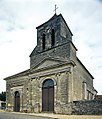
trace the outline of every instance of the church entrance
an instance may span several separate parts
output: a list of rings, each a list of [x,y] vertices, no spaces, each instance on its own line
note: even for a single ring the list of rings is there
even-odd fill
[[[15,93],[14,102],[14,110],[15,112],[19,112],[20,110],[20,94],[17,90]]]
[[[43,82],[42,91],[42,111],[45,112],[53,112],[54,110],[54,83],[52,79],[48,79]]]

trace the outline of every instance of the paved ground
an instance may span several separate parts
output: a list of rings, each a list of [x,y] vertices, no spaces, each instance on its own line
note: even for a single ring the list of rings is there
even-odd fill
[[[65,115],[51,114],[41,114],[43,113],[39,114],[40,117],[40,115],[43,116],[51,117],[55,119],[102,119],[102,115],[100,116],[96,115],[98,116],[92,115]],[[38,115],[38,114],[32,114],[34,115]]]
[[[56,119],[54,118],[43,116],[38,116],[25,114],[16,113],[6,112],[0,112],[0,119]]]
[[[53,114],[41,113],[37,114],[33,113],[22,113],[8,112],[2,112],[4,111],[0,112],[0,119],[102,119],[102,114],[101,116],[89,115],[63,115]]]

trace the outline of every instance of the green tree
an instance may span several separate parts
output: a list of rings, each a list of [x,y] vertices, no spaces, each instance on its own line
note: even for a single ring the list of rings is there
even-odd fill
[[[1,92],[0,95],[0,100],[2,101],[6,101],[6,92]]]

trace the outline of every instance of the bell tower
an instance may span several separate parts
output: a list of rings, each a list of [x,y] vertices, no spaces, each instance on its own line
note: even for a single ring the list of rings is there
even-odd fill
[[[37,32],[37,45],[33,51],[32,52],[30,56],[30,60],[31,64],[30,66],[32,67],[36,65],[39,60],[43,60],[43,59],[48,57],[57,58],[66,58],[66,57],[68,58],[70,54],[69,51],[70,53],[70,43],[72,43],[72,37],[73,35],[66,22],[61,14],[57,15],[56,12],[55,13],[52,18],[51,18],[47,21],[41,25],[37,27],[36,26]],[[66,50],[68,51],[65,51]]]

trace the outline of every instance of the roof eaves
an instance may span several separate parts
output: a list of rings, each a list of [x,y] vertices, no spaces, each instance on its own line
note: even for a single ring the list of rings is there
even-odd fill
[[[6,80],[18,77],[21,76],[19,77],[23,76],[27,76],[25,75],[29,74],[30,69],[26,70],[22,72],[18,73],[8,77],[4,78],[4,80]]]
[[[77,56],[77,59],[79,62],[87,72],[92,78],[93,80],[94,78],[91,74],[82,63]]]
[[[45,24],[46,24],[50,21],[56,18],[58,15],[54,14],[49,20],[35,28],[37,29]]]
[[[60,16],[61,16],[61,17],[66,25],[72,36],[73,36],[72,32],[71,32],[70,28],[69,28],[67,23],[63,17],[62,14],[57,15]]]

